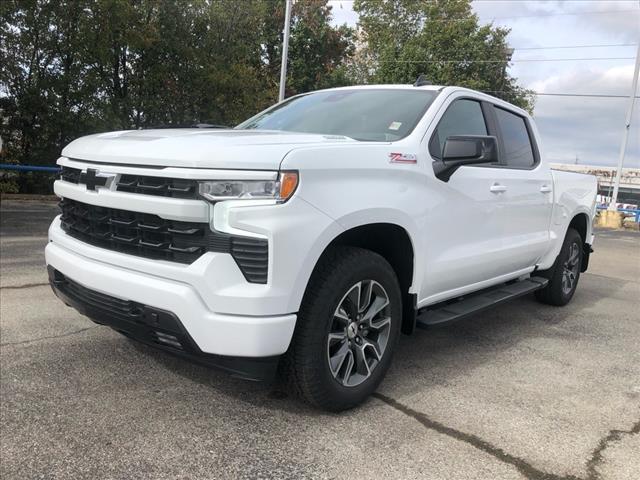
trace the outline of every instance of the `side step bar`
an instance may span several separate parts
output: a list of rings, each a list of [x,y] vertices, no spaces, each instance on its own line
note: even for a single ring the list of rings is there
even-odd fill
[[[420,328],[426,328],[430,326],[456,321],[475,313],[512,299],[522,296],[544,287],[548,283],[548,279],[541,277],[531,277],[526,279],[489,288],[456,299],[429,306],[419,311],[416,321],[416,326]]]

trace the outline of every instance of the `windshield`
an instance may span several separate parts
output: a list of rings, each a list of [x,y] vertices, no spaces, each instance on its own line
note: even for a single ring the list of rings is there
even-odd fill
[[[352,89],[346,90],[321,91],[297,96],[262,112],[237,126],[236,129],[250,129],[273,130],[346,136],[357,140],[372,141],[393,141],[404,137],[411,132],[435,97],[438,92],[423,90],[383,89]]]

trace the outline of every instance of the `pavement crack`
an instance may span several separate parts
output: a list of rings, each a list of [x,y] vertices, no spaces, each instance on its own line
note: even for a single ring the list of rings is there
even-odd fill
[[[53,339],[62,338],[78,334],[83,332],[101,327],[100,325],[96,325],[69,332],[63,334],[41,337],[34,339],[27,340],[15,342],[11,342],[1,343],[0,347],[11,346],[23,345],[45,340]]]
[[[30,288],[42,286],[47,286],[50,284],[47,282],[43,282],[41,283],[31,283],[22,285],[12,286],[4,286],[0,287],[0,290],[14,290]]]
[[[590,276],[599,277],[603,279],[633,283],[639,283],[635,280],[632,280],[623,278],[610,276],[601,274],[598,274],[587,271],[585,274]]]
[[[587,480],[597,480],[602,478],[596,468],[604,462],[603,453],[612,442],[620,441],[623,435],[634,435],[640,433],[640,419],[628,430],[621,430],[613,429],[609,431],[607,435],[602,438],[593,452],[587,464]]]
[[[417,421],[427,428],[457,440],[468,444],[483,452],[492,456],[503,463],[511,465],[517,469],[522,475],[531,480],[581,480],[580,478],[572,475],[562,476],[540,470],[535,467],[525,460],[510,454],[475,435],[466,433],[447,426],[441,423],[431,419],[424,414],[413,409],[381,393],[376,392],[372,395],[393,408]]]

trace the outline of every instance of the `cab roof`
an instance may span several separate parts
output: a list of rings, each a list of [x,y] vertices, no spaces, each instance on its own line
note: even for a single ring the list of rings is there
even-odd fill
[[[529,113],[519,107],[497,97],[475,90],[464,87],[455,86],[431,85],[416,86],[409,84],[372,84],[368,85],[360,85],[337,87],[319,90],[317,91],[332,91],[385,89],[412,90],[418,90],[440,92],[447,94],[458,92],[466,92],[481,100],[485,100],[494,104],[514,111],[524,116],[529,117]]]

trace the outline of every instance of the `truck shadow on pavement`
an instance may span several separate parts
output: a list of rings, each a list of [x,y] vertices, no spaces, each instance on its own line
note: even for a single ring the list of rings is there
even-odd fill
[[[473,316],[465,320],[445,326],[416,331],[412,336],[401,336],[391,369],[381,387],[388,391],[389,396],[407,395],[450,383],[453,378],[466,375],[485,362],[495,361],[501,351],[517,349],[531,353],[531,348],[527,346],[527,341],[533,338],[548,337],[562,338],[566,341],[579,338],[589,327],[572,322],[566,329],[563,325],[575,318],[583,310],[592,308],[601,296],[613,296],[623,281],[610,279],[606,287],[599,286],[598,297],[591,288],[578,289],[573,303],[563,309],[539,304],[531,295]],[[271,383],[255,383],[234,378],[222,371],[195,364],[133,341],[129,341],[139,351],[178,375],[240,401],[275,409],[301,409],[312,413],[317,411],[288,396],[277,380]],[[419,373],[420,383],[414,381]],[[586,284],[586,276],[580,280]]]

